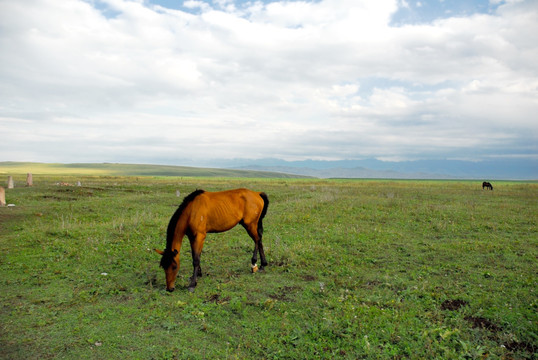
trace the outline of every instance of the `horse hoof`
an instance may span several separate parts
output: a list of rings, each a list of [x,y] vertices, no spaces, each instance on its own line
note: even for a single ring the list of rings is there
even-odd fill
[[[253,264],[255,265],[251,265],[251,269],[252,273],[256,273],[259,269],[257,265],[258,264]]]
[[[195,289],[195,287],[188,287],[188,291],[192,293],[194,293]]]

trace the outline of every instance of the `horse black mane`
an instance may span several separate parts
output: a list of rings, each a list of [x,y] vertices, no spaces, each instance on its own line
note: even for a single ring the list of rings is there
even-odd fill
[[[199,195],[205,192],[204,190],[196,190],[184,198],[181,204],[172,216],[170,220],[167,228],[167,232],[166,247],[163,255],[161,259],[160,266],[166,269],[169,267],[175,255],[171,249],[175,231],[178,221],[181,215],[187,206]]]

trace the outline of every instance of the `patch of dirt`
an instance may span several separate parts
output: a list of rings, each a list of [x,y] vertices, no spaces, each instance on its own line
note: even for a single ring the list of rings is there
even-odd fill
[[[42,198],[44,199],[58,201],[75,201],[79,200],[79,198],[71,196],[65,196],[47,195],[43,195]]]
[[[464,306],[467,306],[469,303],[467,301],[459,299],[456,299],[452,300],[448,300],[444,301],[441,305],[441,309],[443,310],[447,310],[454,311],[459,309]]]
[[[535,355],[538,350],[538,346],[524,342],[518,342],[514,341],[506,344],[504,344],[507,350],[512,351],[525,351]]]
[[[59,189],[53,194],[47,194],[42,196],[43,199],[47,199],[57,201],[76,201],[86,197],[90,197],[94,196],[93,190],[77,188],[72,189],[68,188]]]
[[[302,279],[306,281],[315,281],[316,279],[316,277],[312,275],[306,275],[302,276]]]
[[[224,304],[229,302],[231,298],[227,297],[221,298],[220,294],[212,294],[214,295],[209,296],[207,300],[203,301],[206,303]]]
[[[292,286],[291,286],[285,286],[281,288],[280,288],[277,293],[273,294],[270,294],[269,297],[275,300],[284,301],[289,301],[290,299],[290,294],[294,294],[293,293],[300,288]]]
[[[42,198],[45,199],[49,199],[57,201],[62,200],[64,200],[64,198],[62,197],[51,195],[43,195]]]
[[[481,328],[489,330],[493,332],[497,332],[501,330],[501,328],[489,320],[485,318],[481,317],[466,316],[464,319],[470,322],[473,328]]]

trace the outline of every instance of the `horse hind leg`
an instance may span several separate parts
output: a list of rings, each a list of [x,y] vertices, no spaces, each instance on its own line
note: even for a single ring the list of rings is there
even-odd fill
[[[259,251],[261,259],[262,269],[269,264],[267,263],[264,251],[262,239],[263,237],[263,224],[261,219],[258,224],[257,229],[259,241]]]
[[[243,225],[254,242],[255,246],[253,251],[253,255],[251,261],[253,271],[255,271],[257,260],[257,256],[259,252],[261,260],[261,265],[260,270],[263,270],[268,264],[266,260],[262,241],[263,227],[259,228],[256,224],[248,225]]]
[[[260,237],[258,244],[258,250],[260,255],[261,261],[261,265],[260,270],[262,270],[268,265],[265,255],[263,245],[261,238]],[[255,250],[256,252],[256,249]]]

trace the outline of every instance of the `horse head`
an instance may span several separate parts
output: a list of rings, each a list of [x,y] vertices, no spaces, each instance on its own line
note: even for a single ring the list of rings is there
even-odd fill
[[[154,249],[156,252],[162,256],[160,263],[160,266],[164,269],[166,280],[166,290],[170,292],[174,291],[175,287],[175,281],[177,274],[179,270],[179,261],[178,250],[165,249],[165,251]]]

